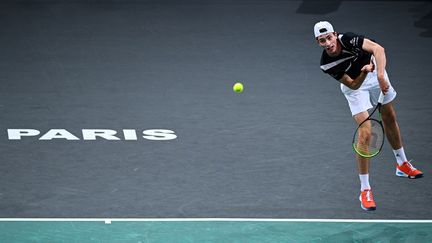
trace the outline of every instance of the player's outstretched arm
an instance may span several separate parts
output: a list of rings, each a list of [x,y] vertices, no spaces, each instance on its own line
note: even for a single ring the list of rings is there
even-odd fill
[[[366,51],[373,54],[374,57],[376,61],[376,65],[377,75],[381,90],[382,90],[384,94],[388,91],[389,87],[389,83],[388,82],[385,78],[385,74],[386,60],[385,49],[380,45],[366,38],[365,37],[362,48]]]

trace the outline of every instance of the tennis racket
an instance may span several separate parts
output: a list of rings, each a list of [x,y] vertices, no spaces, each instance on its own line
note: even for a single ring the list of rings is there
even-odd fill
[[[353,138],[352,145],[355,152],[359,155],[366,158],[370,158],[375,156],[379,154],[383,146],[384,142],[384,128],[382,122],[380,109],[384,98],[384,96],[381,92],[377,104],[369,116],[364,121],[360,123],[355,132]],[[378,110],[378,118],[372,118],[373,114]]]

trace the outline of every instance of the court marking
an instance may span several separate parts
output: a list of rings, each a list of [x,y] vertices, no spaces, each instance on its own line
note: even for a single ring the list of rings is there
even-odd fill
[[[116,222],[304,222],[337,223],[426,223],[424,224],[432,223],[432,220],[400,220],[378,219],[283,219],[261,218],[0,218],[0,222],[103,222],[107,223]]]

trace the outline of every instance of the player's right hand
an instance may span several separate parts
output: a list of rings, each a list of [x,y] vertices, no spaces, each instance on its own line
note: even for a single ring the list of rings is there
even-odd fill
[[[382,76],[378,75],[378,80],[380,87],[381,90],[384,95],[388,92],[390,87],[389,83],[384,76]]]

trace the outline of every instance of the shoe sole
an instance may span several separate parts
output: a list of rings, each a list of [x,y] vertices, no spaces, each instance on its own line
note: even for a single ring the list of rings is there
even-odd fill
[[[410,176],[402,172],[396,172],[396,176],[405,178],[414,179],[415,179],[423,177],[423,174],[419,174],[415,176]]]
[[[376,210],[376,207],[372,207],[368,208],[364,207],[362,203],[361,203],[360,204],[361,208],[366,211],[372,211]],[[361,197],[360,199],[359,197],[360,203],[361,201]]]
[[[372,211],[376,210],[376,207],[372,207],[368,208],[364,207],[362,204],[360,205],[363,210],[368,211]]]

